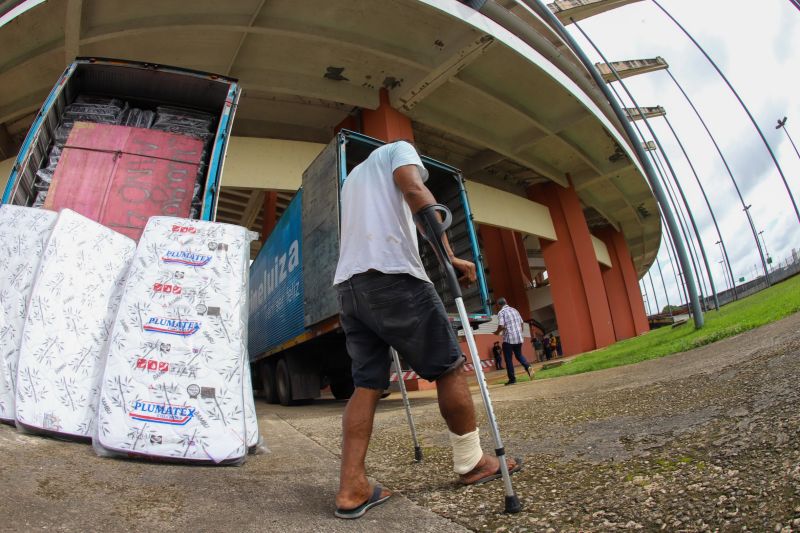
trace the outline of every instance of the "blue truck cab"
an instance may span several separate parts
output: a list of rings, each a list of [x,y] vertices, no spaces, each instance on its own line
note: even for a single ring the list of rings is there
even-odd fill
[[[248,329],[248,348],[256,376],[268,402],[289,405],[295,402],[319,397],[322,387],[329,385],[334,396],[340,399],[350,397],[353,387],[344,336],[338,320],[338,300],[332,284],[339,254],[340,190],[349,172],[384,142],[343,129],[317,157],[303,174],[301,186],[258,254],[250,269],[250,311]],[[487,287],[475,229],[462,176],[458,169],[424,156],[422,160],[430,175],[426,184],[439,202],[447,205],[454,217],[448,236],[455,255],[475,262],[479,281],[464,292],[463,296],[472,326],[490,319]],[[448,311],[455,328],[460,328],[457,312],[442,271],[430,246],[420,237],[420,254],[427,272]]]

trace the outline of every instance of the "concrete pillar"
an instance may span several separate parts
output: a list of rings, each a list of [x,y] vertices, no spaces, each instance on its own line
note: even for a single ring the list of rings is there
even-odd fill
[[[550,283],[554,306],[564,353],[570,355],[606,346],[616,341],[606,290],[586,220],[577,194],[573,187],[565,188],[551,183],[532,187],[528,191],[528,198],[548,206],[558,241],[540,240]]]
[[[613,228],[609,227],[598,231],[596,236],[603,240],[607,247],[612,264],[612,268],[602,270],[617,341],[632,337],[650,330],[639,286],[638,280],[624,235]]]
[[[527,265],[527,257],[519,234],[510,230],[497,228],[489,226],[481,226],[479,230],[485,259],[489,272],[489,279],[494,299],[505,297],[510,305],[518,310],[525,321],[530,319],[530,306],[527,298],[526,283],[530,283],[530,271]],[[525,263],[525,273],[522,268],[523,259]]]
[[[380,91],[380,106],[375,110],[363,109],[361,117],[362,132],[365,134],[387,142],[403,139],[414,141],[411,119],[390,106],[388,92],[384,87]]]

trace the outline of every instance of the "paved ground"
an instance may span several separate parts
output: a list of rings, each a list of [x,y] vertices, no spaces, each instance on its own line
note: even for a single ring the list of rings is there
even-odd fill
[[[14,428],[0,424],[0,531],[24,531],[115,532],[119,531],[262,532],[367,532],[379,530],[393,532],[438,532],[467,530],[400,496],[379,513],[354,522],[334,519],[332,498],[338,482],[338,458],[277,417],[261,414],[260,425],[272,453],[252,457],[241,467],[199,467],[153,464],[96,457],[89,445],[62,442],[19,434]]]
[[[502,486],[497,482],[473,489],[454,485],[446,434],[432,392],[414,393],[412,401],[426,456],[423,464],[412,464],[413,452],[402,406],[396,394],[381,402],[368,464],[371,475],[398,493],[391,501],[354,524],[332,518],[332,499],[336,484],[341,402],[326,399],[309,406],[290,408],[260,404],[260,425],[272,453],[251,458],[243,467],[209,468],[162,465],[97,458],[89,446],[20,435],[12,428],[0,425],[0,530],[113,531],[151,530],[168,531],[457,531],[467,529],[485,531],[723,530],[800,531],[800,317],[799,313],[780,322],[696,350],[622,368],[507,387],[495,386],[491,390],[507,449],[524,458],[527,468],[514,479],[526,508],[522,515],[502,515]],[[491,449],[491,441],[482,423],[484,448]]]

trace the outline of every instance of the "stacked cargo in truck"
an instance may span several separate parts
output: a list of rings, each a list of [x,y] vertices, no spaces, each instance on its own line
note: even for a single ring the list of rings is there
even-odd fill
[[[215,75],[143,63],[84,58],[77,60],[68,67],[49,94],[26,136],[2,197],[2,203],[53,209],[69,208],[137,239],[150,216],[178,216],[208,220],[214,219],[222,165],[240,89],[235,80]]]

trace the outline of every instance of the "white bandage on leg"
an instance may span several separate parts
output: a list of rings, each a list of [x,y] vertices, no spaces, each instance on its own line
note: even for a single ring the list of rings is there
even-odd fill
[[[457,474],[462,475],[467,473],[474,469],[482,457],[483,453],[480,444],[479,430],[477,428],[473,431],[463,435],[459,435],[449,432],[451,445],[453,450],[453,454],[454,470]]]

